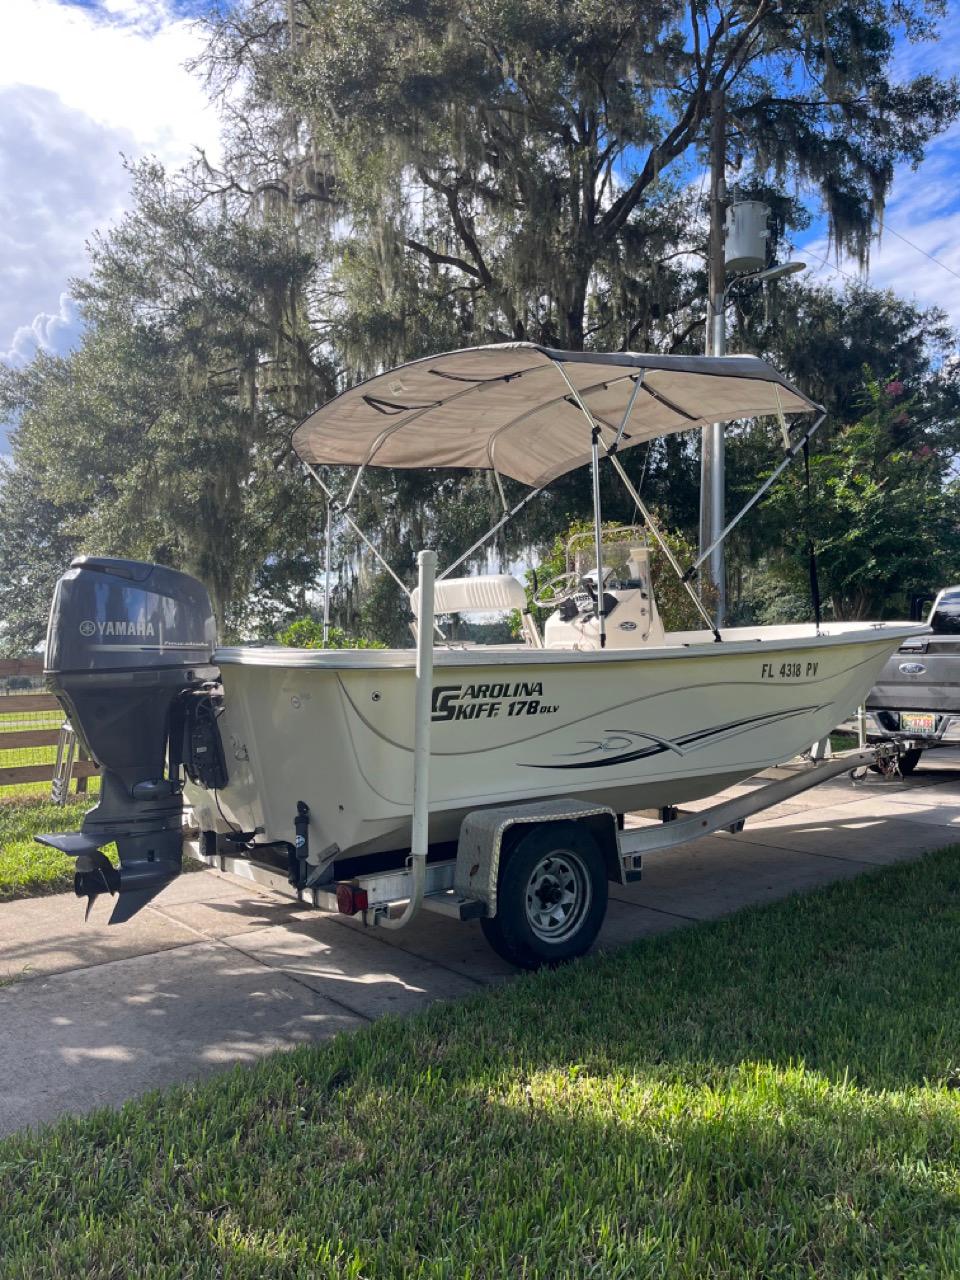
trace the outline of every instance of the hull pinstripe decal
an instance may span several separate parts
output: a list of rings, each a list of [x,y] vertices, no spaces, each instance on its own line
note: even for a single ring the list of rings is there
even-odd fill
[[[519,762],[521,767],[556,770],[577,770],[606,768],[627,763],[673,750],[684,756],[689,746],[708,745],[731,732],[773,723],[800,715],[819,711],[828,703],[815,706],[800,707],[786,712],[768,713],[685,735],[673,742],[665,740],[656,740],[648,746],[605,758],[554,764],[538,764]],[[651,736],[638,731],[619,730],[611,731],[621,735],[629,733],[642,738]]]

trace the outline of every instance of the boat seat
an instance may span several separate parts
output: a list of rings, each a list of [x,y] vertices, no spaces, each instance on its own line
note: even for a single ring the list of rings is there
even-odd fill
[[[522,612],[527,608],[526,592],[517,578],[509,574],[495,574],[456,578],[444,578],[436,580],[434,590],[434,615],[455,613],[488,612],[518,610]],[[411,606],[416,614],[419,600],[419,589],[415,588],[411,594]]]

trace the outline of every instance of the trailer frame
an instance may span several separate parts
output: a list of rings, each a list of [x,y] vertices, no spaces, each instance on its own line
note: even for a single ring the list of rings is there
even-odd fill
[[[739,833],[749,819],[824,782],[847,773],[853,776],[873,765],[894,764],[901,744],[884,742],[839,753],[826,760],[807,762],[789,777],[770,780],[747,793],[693,813],[672,808],[661,810],[659,823],[619,830],[618,815],[607,806],[585,803],[574,798],[475,810],[464,819],[456,857],[430,862],[408,854],[406,866],[372,872],[311,887],[293,885],[280,869],[256,858],[256,849],[246,852],[205,849],[199,831],[185,831],[185,850],[193,857],[222,872],[238,876],[295,899],[303,905],[362,919],[370,927],[401,918],[414,898],[417,877],[423,875],[422,909],[461,921],[477,920],[497,914],[496,888],[506,832],[519,826],[529,828],[556,822],[592,823],[595,831],[598,818],[608,824],[616,852],[615,868],[608,863],[608,878],[623,885],[640,879],[644,857],[660,855],[717,832]]]

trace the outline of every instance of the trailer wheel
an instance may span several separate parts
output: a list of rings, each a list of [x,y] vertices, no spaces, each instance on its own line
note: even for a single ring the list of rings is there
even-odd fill
[[[607,870],[601,851],[590,832],[575,822],[548,822],[529,829],[501,860],[498,877],[497,914],[480,922],[486,939],[501,957],[522,968],[531,969],[563,963],[585,953],[596,939],[607,908]]]

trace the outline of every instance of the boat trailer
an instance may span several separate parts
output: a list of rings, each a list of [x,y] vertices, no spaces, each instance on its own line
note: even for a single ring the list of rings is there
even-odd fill
[[[421,905],[423,909],[462,921],[487,918],[495,913],[499,862],[508,832],[559,823],[586,823],[606,854],[609,879],[623,885],[640,880],[643,857],[660,854],[718,832],[740,833],[747,820],[826,781],[848,773],[856,781],[872,766],[885,776],[895,775],[900,743],[886,742],[840,752],[824,760],[810,759],[788,777],[769,780],[745,794],[696,812],[671,808],[642,814],[658,820],[637,828],[623,829],[618,815],[611,808],[571,798],[539,801],[474,811],[464,819],[455,856],[426,863]],[[222,872],[237,876],[291,897],[304,905],[361,919],[366,926],[389,925],[407,912],[415,891],[413,866],[364,874],[322,885],[294,884],[281,868],[233,851],[205,849],[200,831],[187,829],[184,847],[191,856]]]
[[[842,773],[897,772],[898,743],[867,744],[829,757],[828,740],[813,745],[810,761],[791,777],[772,780],[746,794],[691,814],[672,807],[651,815],[661,820],[640,828],[624,829],[622,816],[609,806],[574,797],[551,798],[475,809],[463,818],[453,858],[451,845],[430,847],[428,835],[434,599],[436,553],[428,550],[418,554],[417,629],[411,843],[404,865],[338,879],[333,875],[337,850],[309,862],[309,809],[301,802],[298,808],[296,845],[287,849],[286,867],[270,864],[267,853],[254,846],[243,852],[227,837],[211,832],[185,832],[183,850],[217,868],[295,897],[298,901],[392,930],[405,927],[423,908],[460,920],[478,919],[490,945],[510,962],[529,969],[575,957],[588,949],[599,931],[606,911],[608,883],[628,884],[641,878],[643,855],[655,855],[719,831],[737,832],[755,815]]]

